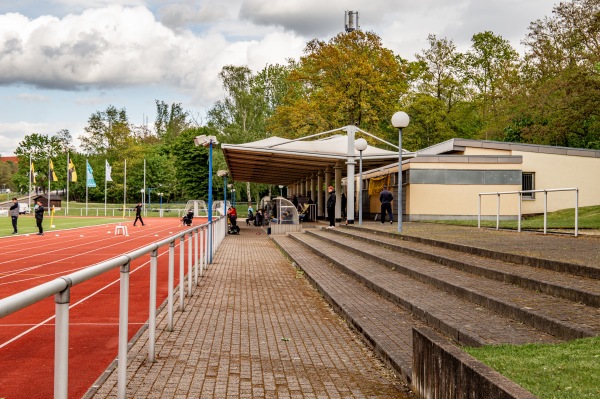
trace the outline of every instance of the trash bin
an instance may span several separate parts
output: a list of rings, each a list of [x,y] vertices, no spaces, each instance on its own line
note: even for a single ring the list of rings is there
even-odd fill
[[[268,227],[267,230],[267,234],[270,235],[271,233],[271,227]]]

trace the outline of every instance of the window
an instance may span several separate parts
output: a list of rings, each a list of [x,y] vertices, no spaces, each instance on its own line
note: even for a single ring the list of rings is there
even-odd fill
[[[528,190],[535,190],[535,173],[531,172],[523,172],[522,175],[522,189],[523,191]],[[535,193],[523,193],[522,198],[525,199],[535,199]]]

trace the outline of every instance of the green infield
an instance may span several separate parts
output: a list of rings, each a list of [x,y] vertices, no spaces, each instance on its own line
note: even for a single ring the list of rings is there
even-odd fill
[[[464,348],[470,354],[528,390],[541,399],[575,399],[600,398],[600,384],[598,384],[598,375],[600,375],[600,337],[580,339],[560,344],[531,344],[518,346],[504,345],[473,348]]]
[[[126,219],[129,223],[130,219],[117,218],[75,217],[64,217],[56,216],[52,218],[46,215],[43,222],[43,227],[45,232],[55,231],[80,227],[122,222]],[[36,221],[33,215],[20,215],[18,219],[18,230],[19,234],[32,234],[37,233]],[[0,217],[0,237],[12,235],[13,229],[10,217]]]

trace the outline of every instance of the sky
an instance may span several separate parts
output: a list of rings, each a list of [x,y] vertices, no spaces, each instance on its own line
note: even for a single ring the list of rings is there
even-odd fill
[[[550,16],[556,0],[424,0],[416,1],[368,0],[119,0],[0,0],[0,156],[10,156],[27,134],[37,133],[50,135],[67,128],[77,143],[91,115],[112,105],[126,110],[131,124],[154,126],[156,100],[180,104],[202,125],[206,120],[206,112],[224,95],[218,75],[224,65],[245,65],[258,72],[268,64],[285,64],[288,59],[299,59],[307,42],[313,39],[327,41],[344,30],[344,10],[358,11],[360,29],[378,34],[384,46],[406,59],[414,60],[416,54],[427,48],[427,36],[431,34],[453,40],[459,51],[466,51],[474,34],[488,30],[506,39],[523,55],[522,43],[531,22]]]

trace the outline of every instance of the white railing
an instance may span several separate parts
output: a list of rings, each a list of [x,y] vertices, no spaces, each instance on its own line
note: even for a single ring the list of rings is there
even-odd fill
[[[513,194],[518,194],[519,198],[518,209],[518,227],[517,231],[521,233],[522,203],[522,197],[523,193],[537,193],[544,192],[544,234],[547,234],[547,199],[549,191],[550,192],[575,191],[575,210],[574,235],[578,237],[578,215],[579,193],[579,188],[559,188],[557,189],[549,189],[527,190],[516,191],[498,192],[489,192],[479,193],[478,212],[478,228],[481,228],[481,197],[485,195],[497,195],[496,230],[499,230],[500,214],[500,196],[506,194],[508,195]]]
[[[129,311],[129,276],[131,260],[132,261],[150,253],[150,278],[148,336],[148,357],[150,362],[155,362],[156,312],[158,249],[168,245],[169,249],[168,264],[167,331],[173,331],[174,275],[175,241],[180,240],[179,283],[179,310],[184,311],[184,261],[185,239],[188,235],[188,260],[187,264],[188,296],[192,296],[192,277],[198,283],[198,272],[201,277],[213,258],[206,253],[209,247],[208,240],[212,238],[213,255],[225,236],[226,230],[226,218],[217,218],[212,224],[206,223],[189,229],[158,242],[109,260],[91,266],[5,298],[0,299],[0,319],[54,295],[55,299],[55,347],[54,370],[54,398],[68,398],[69,313],[70,291],[72,287],[120,267],[119,327],[118,340],[118,398],[125,398],[127,377],[127,342]],[[192,256],[192,246],[194,250],[194,260]]]

